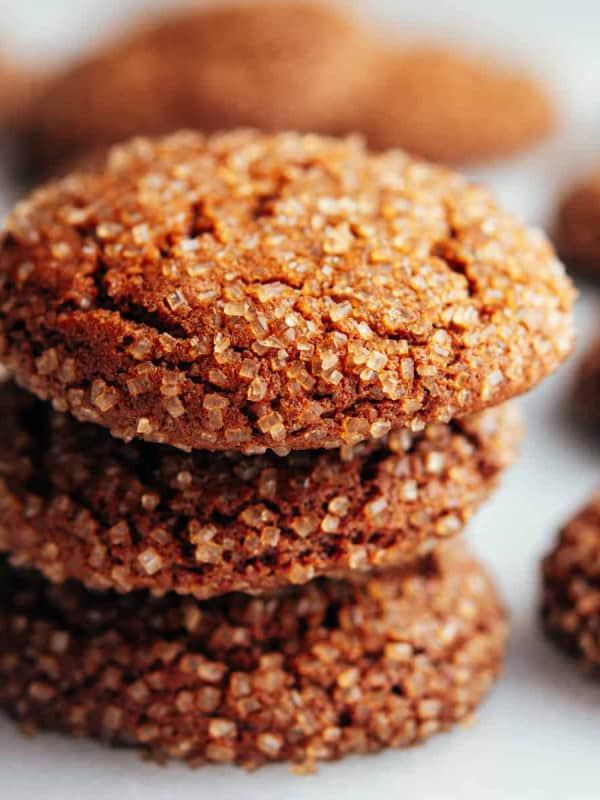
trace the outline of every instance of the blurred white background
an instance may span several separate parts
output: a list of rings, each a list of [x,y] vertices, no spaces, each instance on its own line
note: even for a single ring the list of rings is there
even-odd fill
[[[597,292],[585,286],[578,307],[579,351],[567,366],[522,402],[529,431],[519,464],[507,476],[500,491],[473,521],[469,538],[496,574],[512,614],[513,632],[506,673],[469,728],[436,738],[424,747],[407,752],[389,752],[370,758],[355,758],[321,768],[317,777],[293,778],[285,767],[268,768],[251,775],[221,767],[194,772],[175,765],[166,769],[144,764],[133,753],[108,751],[95,744],[46,735],[25,741],[5,720],[0,721],[0,795],[8,800],[57,799],[72,795],[80,800],[120,797],[129,800],[182,800],[215,795],[224,800],[255,800],[283,796],[287,800],[332,798],[343,794],[348,800],[395,797],[538,800],[597,800],[600,790],[600,686],[579,676],[571,663],[543,640],[537,619],[539,557],[550,545],[557,529],[600,482],[600,442],[581,432],[567,417],[567,400],[579,354],[595,329]],[[373,0],[352,3],[388,31],[395,29],[399,35],[451,38],[504,59],[517,59],[540,71],[562,107],[562,127],[556,136],[531,153],[471,174],[493,186],[507,205],[532,223],[547,224],[562,186],[594,160],[600,161],[600,3],[596,0],[418,0]],[[100,37],[122,29],[123,23],[148,9],[176,5],[153,0],[0,0],[0,37],[14,54],[25,60],[55,61],[81,50]],[[4,187],[0,200],[9,196],[9,187]]]

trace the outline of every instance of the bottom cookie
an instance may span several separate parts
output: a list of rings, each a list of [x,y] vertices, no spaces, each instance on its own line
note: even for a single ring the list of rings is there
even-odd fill
[[[563,528],[553,549],[545,558],[542,565],[543,588],[542,617],[546,631],[562,648],[577,658],[583,668],[600,676],[600,489],[585,507]]]
[[[27,729],[44,728],[99,738],[108,743],[137,746],[158,760],[181,758],[193,765],[215,762],[237,763],[251,769],[267,762],[290,761],[309,769],[316,760],[333,760],[345,755],[413,745],[467,717],[487,692],[501,665],[507,629],[504,611],[489,577],[460,544],[451,543],[425,559],[417,566],[350,581],[322,579],[263,598],[234,594],[202,602],[170,595],[159,599],[140,593],[125,595],[91,593],[74,584],[52,585],[36,574],[3,567],[0,576],[0,704]]]

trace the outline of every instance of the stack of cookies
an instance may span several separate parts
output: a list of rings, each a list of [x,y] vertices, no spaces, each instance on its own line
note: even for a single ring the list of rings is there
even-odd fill
[[[2,360],[20,387],[4,383],[0,432],[0,546],[7,554],[0,589],[0,704],[27,728],[49,728],[142,748],[156,758],[179,757],[192,763],[233,762],[249,767],[284,759],[308,767],[316,760],[413,744],[469,715],[499,672],[506,634],[505,612],[485,571],[453,538],[489,493],[514,454],[520,426],[505,400],[534,386],[570,351],[572,288],[546,240],[501,211],[486,192],[448,171],[395,152],[368,154],[360,140],[236,131],[207,138],[191,132],[116,146],[99,168],[44,186],[14,209],[0,243],[0,346]]]

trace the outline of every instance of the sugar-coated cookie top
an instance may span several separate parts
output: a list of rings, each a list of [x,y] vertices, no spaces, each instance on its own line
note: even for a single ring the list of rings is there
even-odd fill
[[[354,443],[404,425],[418,431],[429,421],[446,420],[496,404],[533,386],[562,361],[571,348],[573,288],[542,233],[522,226],[498,207],[487,192],[451,172],[411,159],[398,150],[372,156],[358,140],[291,134],[268,135],[243,130],[208,138],[187,131],[159,140],[138,139],[112,150],[103,168],[47,185],[15,208],[0,244],[0,325],[2,358],[21,384],[83,420],[100,423],[122,438],[141,437],[186,448],[257,450],[267,447],[301,449]]]

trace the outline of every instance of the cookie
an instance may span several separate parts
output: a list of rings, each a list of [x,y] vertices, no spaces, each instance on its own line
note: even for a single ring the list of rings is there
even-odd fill
[[[13,58],[12,54],[0,43],[0,130],[3,137],[7,134],[14,134],[16,128],[20,125],[28,111],[29,105],[40,83],[40,76],[30,67]]]
[[[542,615],[545,628],[550,637],[575,658],[584,669],[600,675],[600,490],[583,509],[563,528],[553,549],[543,561],[543,596]]]
[[[447,163],[470,163],[507,156],[531,145],[548,134],[554,126],[555,112],[552,103],[542,87],[533,79],[521,72],[514,72],[448,49],[422,46],[389,54],[377,72],[365,105],[356,104],[350,126],[365,133],[371,146],[379,149],[401,147],[418,156]]]
[[[600,422],[600,336],[596,336],[588,346],[580,363],[574,384],[573,399],[574,410],[583,421],[594,425]]]
[[[76,155],[107,146],[136,134],[157,135],[184,128],[212,131],[246,125],[268,130],[326,131],[355,98],[368,90],[372,64],[379,60],[379,52],[368,31],[345,8],[304,1],[235,3],[219,7],[190,9],[169,16],[141,30],[130,31],[116,43],[109,44],[51,78],[35,98],[19,140],[31,171],[49,171]]]
[[[542,233],[521,226],[496,206],[486,191],[449,172],[412,160],[400,152],[370,155],[358,140],[239,131],[204,139],[200,134],[182,133],[155,142],[140,138],[111,152],[105,170],[72,176],[44,187],[14,209],[0,243],[0,355],[20,383],[61,410],[109,428],[115,436],[129,441],[135,436],[188,449],[259,451],[334,447],[384,435],[392,428],[422,429],[426,424],[476,412],[530,388],[561,362],[572,346],[572,286]]]
[[[555,226],[555,239],[557,248],[570,269],[592,278],[597,278],[600,274],[600,167],[589,174],[573,186],[564,197],[560,205]]]
[[[429,556],[411,571],[397,570],[352,581],[316,581],[263,599],[235,594],[202,603],[170,595],[160,600],[138,593],[121,596],[88,593],[77,584],[51,585],[35,573],[6,569],[0,579],[0,705],[28,729],[39,727],[99,738],[108,743],[140,747],[156,759],[181,758],[196,766],[208,762],[235,763],[251,768],[273,761],[291,761],[308,769],[315,761],[415,744],[467,717],[485,694],[500,670],[506,634],[505,614],[487,574],[458,546]]]
[[[33,566],[54,582],[74,578],[95,589],[111,588],[122,592],[145,588],[161,594],[171,590],[205,599],[229,591],[265,592],[288,582],[301,583],[320,575],[349,569],[364,570],[414,559],[437,542],[460,531],[479,503],[489,494],[503,468],[513,459],[521,427],[513,409],[500,407],[448,425],[433,424],[420,433],[396,432],[372,443],[356,445],[343,450],[297,451],[283,459],[272,453],[249,457],[228,453],[187,455],[161,445],[140,442],[122,443],[97,426],[83,424],[51,409],[22,390],[6,385],[0,391],[0,549],[9,551],[14,566]]]

